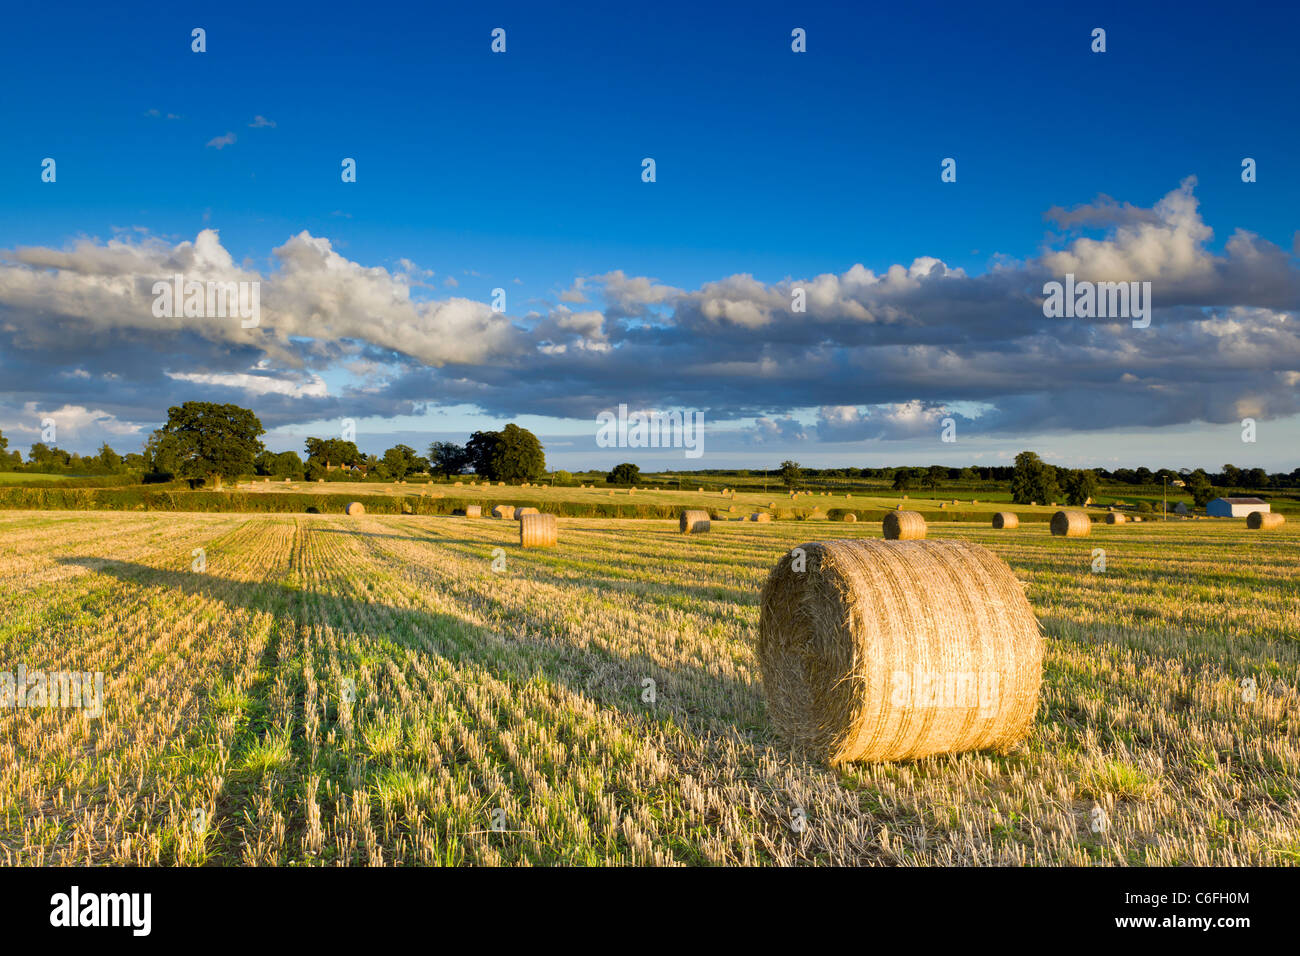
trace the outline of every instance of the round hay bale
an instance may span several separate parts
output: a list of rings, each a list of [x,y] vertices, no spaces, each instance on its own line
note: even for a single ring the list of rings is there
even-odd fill
[[[477,518],[481,517],[481,505],[467,505],[465,509],[465,516],[468,518]]]
[[[515,520],[519,520],[526,515],[535,515],[540,513],[538,509],[534,507],[522,507],[515,507],[513,516]]]
[[[1132,519],[1133,522],[1138,523],[1142,522],[1144,519],[1140,516],[1134,516]]]
[[[733,513],[737,511],[737,507],[738,506],[732,505],[728,507],[728,511]]]
[[[1037,506],[1037,502],[1035,501],[1031,501],[1030,504],[1030,506]]]
[[[959,500],[957,499],[951,499],[951,504],[955,506],[959,504]]]
[[[1011,512],[998,512],[993,515],[992,522],[993,529],[1013,529],[1018,527],[1019,523],[1018,514]]]
[[[616,493],[614,490],[610,490],[608,493],[609,498],[610,497],[614,497]]]
[[[345,509],[345,513],[350,516],[359,516],[365,514],[365,507],[359,502],[353,501],[348,504]]]
[[[847,762],[913,759],[940,753],[1009,748],[1028,733],[1036,710],[1042,672],[1042,644],[1039,625],[1009,565],[981,546],[966,541],[915,541],[899,544],[864,539],[817,542],[801,545],[802,566],[788,552],[770,573],[762,591],[757,652],[770,719],[776,731],[793,747],[835,765]]]
[[[686,509],[681,512],[679,518],[679,531],[684,534],[696,534],[708,532],[710,528],[710,517],[707,511]]]
[[[909,498],[910,497],[906,494],[905,493],[902,497],[902,500],[908,500]]]
[[[555,547],[558,535],[556,515],[535,513],[521,516],[519,521],[520,535],[520,546],[524,548]]]
[[[895,510],[898,511],[903,511],[905,507],[901,503],[896,505]]]
[[[1106,524],[1119,524],[1124,523],[1128,520],[1126,515],[1116,512],[1110,511],[1105,515],[1104,520]]]
[[[504,519],[509,518],[513,518],[514,510],[514,506],[507,504],[501,504],[493,507],[491,513],[494,518],[499,518]]]
[[[945,502],[940,504],[939,506],[941,510],[945,510],[947,507],[947,503]]]
[[[850,523],[854,523],[858,520],[856,514],[852,512],[848,512],[843,516],[842,521]]]
[[[778,506],[777,505],[775,501],[770,501],[767,506],[770,509],[774,509]]]
[[[697,493],[703,493],[705,489],[702,486],[697,488]]]
[[[763,512],[752,513],[749,519],[753,522],[771,522],[771,515]]]
[[[916,540],[926,538],[926,522],[920,513],[909,511],[886,512],[882,524],[885,538],[891,540]]]
[[[1256,512],[1249,513],[1246,523],[1248,528],[1252,530],[1265,530],[1278,527],[1285,523],[1285,519],[1282,514],[1270,512]]]
[[[1087,536],[1091,529],[1091,520],[1085,513],[1076,511],[1059,511],[1052,517],[1050,525],[1052,535],[1057,536],[1074,537]]]
[[[498,487],[503,487],[507,484],[506,483],[505,481],[498,481],[497,484]]]

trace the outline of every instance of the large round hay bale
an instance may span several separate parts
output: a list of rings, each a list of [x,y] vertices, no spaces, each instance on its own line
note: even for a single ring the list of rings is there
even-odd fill
[[[1073,537],[1086,536],[1090,534],[1091,526],[1091,520],[1085,513],[1076,511],[1058,511],[1053,516],[1050,523],[1051,534],[1057,536]]]
[[[350,516],[359,516],[365,514],[365,508],[360,502],[354,501],[348,504],[345,509],[345,513]]]
[[[1119,524],[1124,523],[1128,520],[1126,515],[1118,512],[1110,511],[1103,517],[1106,524]]]
[[[1285,519],[1282,514],[1270,512],[1260,512],[1256,511],[1249,514],[1246,521],[1248,529],[1257,530],[1265,530],[1278,527],[1285,523]]]
[[[528,507],[523,506],[514,508],[514,519],[517,520],[521,519],[524,515],[534,515],[540,513],[538,509],[534,507]]]
[[[886,512],[882,524],[885,538],[891,540],[914,540],[926,538],[926,522],[920,513],[909,511]]]
[[[1012,512],[996,512],[992,518],[992,527],[995,529],[1013,529],[1018,527],[1019,523],[1019,519],[1017,514]]]
[[[844,514],[842,520],[849,523],[854,523],[858,520],[856,514],[852,512],[847,512],[849,513]]]
[[[769,575],[762,591],[757,653],[770,718],[777,732],[792,746],[830,763],[911,759],[939,753],[989,749],[1006,750],[1026,735],[1033,722],[1041,680],[1042,644],[1037,621],[1011,568],[987,549],[966,541],[914,541],[897,544],[865,539],[817,542],[801,545],[799,565],[788,552]]]
[[[521,547],[526,548],[551,547],[555,546],[557,542],[557,520],[555,515],[536,513],[523,515],[519,521]]]
[[[465,516],[469,518],[477,518],[481,517],[481,505],[474,504],[476,505],[467,505],[465,509]]]
[[[771,515],[763,512],[752,513],[749,519],[753,522],[771,522]]]
[[[701,510],[687,510],[682,511],[679,517],[679,530],[685,534],[698,534],[710,531],[710,517],[707,511]]]
[[[499,518],[504,519],[509,518],[513,518],[514,512],[514,506],[507,504],[501,504],[493,507],[491,513],[494,518]]]

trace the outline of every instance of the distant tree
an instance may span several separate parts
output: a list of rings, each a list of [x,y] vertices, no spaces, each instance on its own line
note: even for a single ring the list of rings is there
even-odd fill
[[[784,460],[780,466],[780,477],[784,486],[790,490],[794,490],[799,483],[801,476],[801,468],[798,462],[790,460]]]
[[[117,471],[122,467],[123,463],[122,459],[107,443],[103,443],[97,456],[98,461],[101,467],[105,470],[111,472]]]
[[[1141,485],[1149,485],[1154,483],[1156,475],[1150,469],[1143,466],[1136,469],[1134,473],[1135,479],[1135,483]]]
[[[1034,501],[1041,502],[1049,502],[1061,496],[1054,467],[1043,462],[1036,453],[1025,451],[1016,456],[1014,470],[1011,483],[1013,502],[1019,504],[1027,504]]]
[[[176,436],[159,429],[152,433],[146,444],[143,456],[146,463],[146,480],[155,481],[171,480],[175,475],[179,467],[180,453],[179,442]]]
[[[1242,480],[1242,473],[1240,469],[1231,464],[1223,464],[1220,476],[1222,485],[1229,488],[1241,486]]]
[[[1202,469],[1198,468],[1189,475],[1186,481],[1186,489],[1192,496],[1194,505],[1199,508],[1203,508],[1212,499],[1217,495],[1207,473]]]
[[[920,480],[919,474],[917,470],[912,468],[900,468],[895,471],[892,484],[893,490],[902,491],[910,490],[916,487]]]
[[[1252,468],[1242,476],[1246,487],[1252,489],[1260,489],[1268,486],[1268,475],[1264,468]]]
[[[231,479],[253,472],[255,455],[263,448],[260,438],[264,430],[257,416],[250,410],[231,404],[219,404],[204,402],[188,402],[168,408],[168,421],[162,428],[163,433],[176,439],[178,466],[176,473],[184,478],[202,478],[219,490],[224,479]]]
[[[1087,469],[1065,471],[1061,484],[1065,494],[1066,502],[1071,505],[1080,506],[1087,504],[1096,493],[1098,486],[1098,479],[1095,471]]]
[[[935,490],[942,486],[948,479],[948,470],[945,466],[933,465],[928,468],[925,474],[923,481],[925,487],[931,490]]]
[[[973,481],[978,480],[979,476],[977,470],[972,467],[965,467],[960,470],[958,477],[960,480],[967,481]]]
[[[509,482],[534,481],[545,472],[545,459],[542,445],[535,435],[528,430],[512,423],[505,426],[501,431],[474,432],[464,448],[476,473],[488,480]]]
[[[349,467],[359,464],[364,458],[354,442],[337,439],[324,439],[309,437],[305,442],[309,466],[313,461],[322,465],[327,472],[336,466]]]
[[[304,464],[298,454],[292,450],[279,453],[264,450],[257,455],[255,461],[256,475],[280,478],[301,479],[305,473]]]
[[[442,477],[449,477],[462,474],[472,464],[470,455],[465,447],[451,442],[437,441],[431,444],[429,448],[429,466],[432,474]]]
[[[404,480],[407,475],[427,469],[429,463],[419,456],[412,447],[402,444],[398,444],[384,453],[383,464],[391,480]]]
[[[634,485],[640,482],[641,478],[638,466],[632,463],[621,463],[606,475],[606,482],[610,484],[627,485]]]
[[[572,473],[566,470],[557,470],[552,475],[552,483],[557,486],[562,486],[572,484],[574,479]]]

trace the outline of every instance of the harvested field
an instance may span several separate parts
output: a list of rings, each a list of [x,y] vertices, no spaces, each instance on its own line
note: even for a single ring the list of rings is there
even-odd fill
[[[971,524],[932,524],[929,538],[978,541],[1010,564],[1044,630],[1043,685],[1028,739],[1006,756],[981,752],[831,769],[787,752],[768,724],[755,653],[761,584],[783,553],[818,536],[880,538],[880,523],[731,522],[699,538],[681,535],[677,521],[562,519],[556,548],[519,550],[515,523],[414,516],[140,514],[6,511],[0,514],[0,633],[7,667],[103,671],[103,716],[51,708],[0,708],[0,859],[9,864],[1016,864],[1293,864],[1300,860],[1300,703],[1298,676],[1300,536],[1292,522],[1261,536],[1236,523],[1095,524],[1088,540],[1055,539],[1041,522],[1010,534]],[[1088,820],[1094,804],[1106,810],[1107,829],[1094,834]],[[1108,552],[1107,573],[1091,572],[1094,547]]]

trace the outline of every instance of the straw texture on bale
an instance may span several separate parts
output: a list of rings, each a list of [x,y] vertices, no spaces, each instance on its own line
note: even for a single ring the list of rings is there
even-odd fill
[[[354,516],[365,515],[365,507],[359,502],[354,501],[347,504],[345,511],[347,515]]]
[[[1091,526],[1091,520],[1085,513],[1076,511],[1058,511],[1053,516],[1050,523],[1051,535],[1070,537],[1086,536],[1090,534]]]
[[[843,515],[843,521],[853,523],[857,521],[857,517],[855,513],[850,512]]]
[[[749,519],[753,522],[771,522],[771,514],[761,512],[759,513],[752,513]]]
[[[1251,512],[1247,517],[1247,528],[1254,530],[1265,530],[1281,526],[1285,521],[1285,517],[1277,512]]]
[[[465,509],[465,516],[471,518],[476,518],[481,517],[481,505],[467,505]]]
[[[523,515],[519,521],[521,547],[526,548],[553,547],[557,542],[557,520],[555,514],[545,514],[537,513]]]
[[[802,566],[788,552],[769,575],[762,591],[757,652],[769,715],[776,731],[794,748],[835,765],[852,761],[890,761],[972,750],[1007,750],[1026,735],[1033,722],[1041,680],[1042,644],[1038,624],[1017,579],[1005,563],[983,547],[966,541],[923,541],[835,540],[801,545]]]
[[[1018,514],[1011,512],[998,512],[993,515],[992,522],[992,527],[996,529],[1013,529],[1018,527],[1019,523]]]
[[[521,506],[515,508],[513,517],[516,521],[526,515],[536,514],[540,513],[538,509],[534,507],[527,507]]]
[[[514,513],[514,506],[506,504],[493,506],[491,513],[494,518],[512,518]]]
[[[882,524],[885,538],[891,540],[914,540],[926,538],[926,522],[919,512],[905,511],[885,513]]]
[[[1111,511],[1106,514],[1104,518],[1105,523],[1110,524],[1119,524],[1124,523],[1128,520],[1126,515],[1116,512]]]
[[[682,510],[679,519],[679,530],[685,534],[698,534],[710,531],[710,518],[708,512],[703,510]]]

